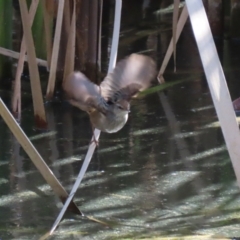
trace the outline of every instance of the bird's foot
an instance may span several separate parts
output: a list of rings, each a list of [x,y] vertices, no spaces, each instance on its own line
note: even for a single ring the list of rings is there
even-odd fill
[[[90,143],[91,144],[94,142],[97,147],[99,146],[99,142],[96,138],[94,132],[95,128],[92,124],[92,129],[93,135],[92,139]]]
[[[93,134],[93,138],[90,143],[90,144],[95,143],[96,146],[99,146],[99,141],[97,140],[96,139],[94,135]]]

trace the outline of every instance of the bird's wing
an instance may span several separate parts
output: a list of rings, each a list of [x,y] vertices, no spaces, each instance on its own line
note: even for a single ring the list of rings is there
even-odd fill
[[[100,85],[101,90],[101,94],[105,100],[110,102],[114,102],[120,99],[124,99],[129,101],[134,95],[143,90],[149,87],[151,81],[154,77],[156,73],[156,65],[154,61],[149,57],[143,55],[137,54],[131,54],[130,56],[118,62],[115,68],[112,73],[108,74]]]
[[[90,81],[83,73],[79,72],[72,72],[68,77],[63,83],[63,88],[66,93],[68,99],[71,104],[79,108],[84,111],[90,112],[94,109],[98,109],[100,111],[104,113],[106,110],[106,104],[100,93],[100,87]]]

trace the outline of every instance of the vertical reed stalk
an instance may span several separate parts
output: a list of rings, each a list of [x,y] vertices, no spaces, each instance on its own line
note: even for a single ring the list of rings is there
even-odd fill
[[[29,70],[30,74],[31,86],[33,100],[34,112],[35,119],[37,127],[42,128],[46,128],[47,126],[46,117],[43,102],[42,91],[41,89],[39,73],[36,60],[36,54],[35,52],[33,39],[31,31],[29,15],[28,13],[26,1],[24,0],[19,0],[21,15],[23,26],[24,31],[25,41],[28,57]]]
[[[69,35],[69,33],[71,25],[71,13],[70,4],[69,0],[67,1],[65,1],[64,12],[64,17],[63,17],[65,28],[67,35]]]
[[[98,63],[98,41],[99,33],[98,35],[99,27],[99,23],[98,25],[99,17],[99,7],[98,0],[94,1],[89,1],[88,12],[88,30],[87,39],[88,45],[87,54],[86,71],[88,74],[88,76],[92,81],[97,82],[97,78],[98,66],[97,61]]]
[[[173,52],[173,38],[172,38],[167,50],[166,54],[163,61],[157,77],[159,82],[160,83],[164,83],[165,81],[163,77],[163,74],[166,68],[171,56]],[[177,24],[176,39],[176,44],[178,40],[184,26],[188,17],[188,13],[186,5],[185,5],[183,9]]]
[[[185,0],[186,3],[192,27],[195,38],[201,59],[206,77],[217,114],[221,127],[225,141],[230,157],[236,177],[239,188],[240,186],[240,147],[240,136],[239,129],[232,103],[228,88],[221,64],[218,55],[211,31],[205,10],[202,1],[196,0]]]
[[[102,54],[101,50],[102,46],[102,18],[103,4],[103,0],[99,0],[99,22],[98,37],[98,61],[97,59],[98,66],[98,71],[101,72],[101,58]]]
[[[12,39],[13,27],[13,10],[12,1],[14,0],[10,0],[6,1],[0,1],[0,46],[7,48],[12,48],[12,43],[13,43]],[[0,80],[3,81],[3,75],[8,74],[9,76],[8,70],[11,68],[6,68],[6,66],[10,66],[10,63],[8,64],[5,57],[0,56]]]
[[[179,12],[179,8],[180,0],[174,0],[174,4],[173,19],[173,38],[172,36],[173,40],[173,49],[174,65],[174,73],[176,70],[176,33],[178,18]]]
[[[75,51],[76,32],[76,1],[74,0],[73,3],[73,11],[72,18],[71,22],[70,29],[68,36],[67,48],[65,57],[65,61],[64,72],[63,81],[65,81],[67,77],[70,73],[74,71],[74,67]]]
[[[17,116],[17,119],[20,120],[21,112],[21,77],[23,69],[26,51],[25,34],[24,34],[21,42],[20,53],[18,61],[17,69],[15,79],[13,96],[12,103],[12,111],[15,116]],[[39,2],[39,0],[33,0],[30,7],[29,14],[30,25],[31,27],[34,19],[34,18]]]
[[[44,0],[40,2],[43,4],[43,11],[44,25],[46,41],[47,59],[47,68],[49,72],[51,59],[52,53],[52,25],[53,18],[48,12],[46,8],[46,1],[48,1],[49,0]]]
[[[58,58],[59,52],[60,40],[62,25],[63,14],[64,6],[64,0],[59,0],[58,3],[57,24],[56,22],[56,24],[54,40],[52,55],[51,62],[50,71],[47,89],[46,97],[47,99],[51,99],[53,96],[55,85],[56,74]]]

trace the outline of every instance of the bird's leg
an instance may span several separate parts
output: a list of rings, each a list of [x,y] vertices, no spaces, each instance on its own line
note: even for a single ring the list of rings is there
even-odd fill
[[[93,135],[93,140],[91,140],[90,144],[94,142],[96,146],[99,146],[99,142],[100,141],[96,140],[94,132],[95,128],[91,123]]]

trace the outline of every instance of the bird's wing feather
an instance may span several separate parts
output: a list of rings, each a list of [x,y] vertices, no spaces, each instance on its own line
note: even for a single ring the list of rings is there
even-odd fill
[[[149,87],[151,81],[156,73],[156,66],[154,61],[149,57],[143,55],[137,54],[131,54],[130,56],[118,62],[115,68],[112,73],[108,74],[100,85],[101,90],[101,94],[106,101],[114,102],[120,99],[129,100],[137,93]]]
[[[83,73],[79,72],[72,72],[68,77],[63,83],[63,88],[66,93],[68,99],[71,104],[79,108],[84,111],[90,112],[94,109],[98,109],[100,111],[104,113],[106,110],[105,101],[102,97],[100,93],[100,87],[90,81]]]

